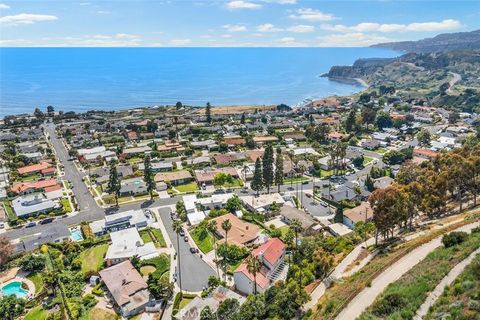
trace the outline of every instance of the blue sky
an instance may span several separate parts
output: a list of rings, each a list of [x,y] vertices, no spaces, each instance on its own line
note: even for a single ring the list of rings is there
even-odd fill
[[[469,31],[480,29],[480,1],[397,1],[391,0],[363,1],[337,1],[269,0],[189,1],[125,0],[109,1],[82,0],[78,1],[59,0],[53,1],[34,0],[30,1],[17,0],[12,1],[0,0],[0,46],[7,46],[166,46],[307,46],[312,47],[365,46],[380,42],[419,39],[447,32]]]

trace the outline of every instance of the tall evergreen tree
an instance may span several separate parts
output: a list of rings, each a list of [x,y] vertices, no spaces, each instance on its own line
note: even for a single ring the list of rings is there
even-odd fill
[[[120,180],[116,166],[118,165],[116,163],[113,159],[110,163],[110,168],[109,179],[107,187],[107,193],[112,194],[115,196],[116,205],[118,206],[118,198],[120,194],[121,185]]]
[[[352,132],[355,126],[356,112],[355,108],[354,110],[353,108],[348,115],[345,121],[345,130],[348,132]]]
[[[144,180],[146,184],[148,193],[149,193],[151,201],[152,199],[153,201],[153,191],[155,190],[156,186],[154,179],[154,176],[153,171],[151,166],[150,155],[146,155],[144,159]]]
[[[254,173],[251,184],[251,189],[257,192],[257,195],[263,188],[262,169],[262,165],[259,157],[256,161],[255,164],[255,168]]]
[[[209,102],[207,102],[206,107],[205,113],[206,117],[206,120],[209,125],[212,121],[211,112],[211,106]]]
[[[279,148],[277,148],[277,152],[275,164],[275,184],[277,185],[278,191],[279,193],[280,191],[280,187],[283,183],[284,174],[283,167],[283,156],[281,153],[281,149]]]
[[[267,189],[267,193],[269,193],[270,189],[274,182],[274,176],[273,165],[274,161],[273,148],[270,144],[265,148],[264,154],[262,159],[263,169],[263,183],[264,185]]]
[[[241,124],[245,124],[245,113],[242,113],[241,119],[240,123],[241,121]]]

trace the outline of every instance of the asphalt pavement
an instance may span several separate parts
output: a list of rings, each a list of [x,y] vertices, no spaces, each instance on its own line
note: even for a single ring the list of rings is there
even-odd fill
[[[201,289],[208,287],[208,278],[211,276],[216,276],[216,272],[203,260],[199,256],[198,254],[193,254],[189,251],[191,246],[180,236],[177,244],[177,235],[173,229],[173,222],[170,215],[171,211],[167,206],[158,210],[161,219],[171,240],[176,252],[177,252],[177,262],[180,261],[177,265],[177,270],[181,270],[181,283],[182,289],[191,292],[198,292],[203,290]],[[179,260],[178,255],[181,255]]]

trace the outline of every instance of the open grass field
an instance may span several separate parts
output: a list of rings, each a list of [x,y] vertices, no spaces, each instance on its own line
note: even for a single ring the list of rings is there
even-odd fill
[[[433,251],[422,261],[406,273],[398,280],[390,284],[368,309],[363,313],[359,319],[365,320],[370,319],[412,319],[418,309],[426,299],[428,295],[449,272],[452,268],[467,257],[480,246],[480,232],[476,232],[469,236],[465,242],[448,248],[442,246]]]
[[[96,246],[92,247],[81,252],[79,257],[82,262],[81,270],[84,275],[90,272],[97,272],[101,270],[103,266],[104,262],[104,258],[108,248],[108,244],[101,244]]]
[[[35,288],[35,294],[38,295],[44,288],[44,284],[41,272],[33,272],[35,273],[30,273],[27,277],[27,279],[31,280],[34,284]]]
[[[184,184],[175,186],[175,189],[179,191],[180,192],[187,193],[191,193],[196,191],[199,190],[198,186],[196,182],[191,182]]]
[[[426,320],[434,320],[442,318],[449,319],[477,319],[480,314],[480,255],[477,255],[471,264],[467,266],[464,270],[451,285],[447,287],[443,293],[436,302],[430,309],[428,313],[424,318]]]

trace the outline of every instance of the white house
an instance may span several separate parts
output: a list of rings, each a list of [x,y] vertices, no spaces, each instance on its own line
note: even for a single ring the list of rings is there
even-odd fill
[[[277,281],[285,279],[288,271],[288,267],[285,262],[285,245],[279,238],[272,238],[251,252],[253,255],[258,257],[262,264],[260,272],[256,274],[256,284],[257,292],[263,292],[269,288],[273,284]],[[253,275],[247,270],[247,265],[244,261],[234,272],[234,278],[235,288],[240,292],[247,294],[253,293],[254,286],[255,284]]]
[[[110,233],[112,243],[108,249],[105,258],[108,266],[117,264],[136,256],[141,260],[152,258],[158,256],[159,254],[153,242],[144,243],[139,234],[136,228],[130,228]]]

